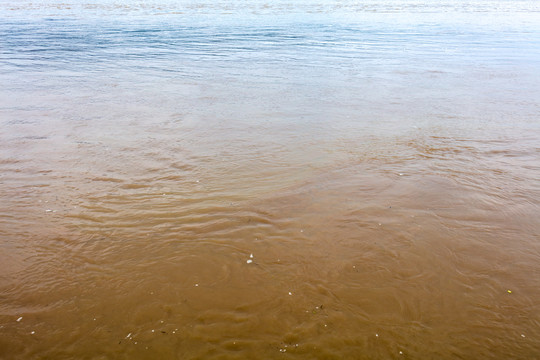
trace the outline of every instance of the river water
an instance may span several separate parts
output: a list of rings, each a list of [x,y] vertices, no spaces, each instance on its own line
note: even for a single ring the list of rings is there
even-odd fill
[[[0,0],[0,359],[521,359],[540,358],[540,3],[533,1],[486,0],[272,1],[73,0],[69,2]]]

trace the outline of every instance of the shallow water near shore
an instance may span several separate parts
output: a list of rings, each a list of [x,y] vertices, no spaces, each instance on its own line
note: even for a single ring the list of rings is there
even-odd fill
[[[0,0],[0,50],[0,359],[275,359],[470,359],[534,358],[540,356],[540,4],[526,1],[462,1],[277,2],[245,3],[194,1],[182,5],[171,1],[19,2]]]

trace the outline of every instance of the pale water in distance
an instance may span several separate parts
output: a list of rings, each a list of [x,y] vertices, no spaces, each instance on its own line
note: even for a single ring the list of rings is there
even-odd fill
[[[539,359],[540,355],[540,2],[507,0],[231,1],[0,0],[0,359]]]

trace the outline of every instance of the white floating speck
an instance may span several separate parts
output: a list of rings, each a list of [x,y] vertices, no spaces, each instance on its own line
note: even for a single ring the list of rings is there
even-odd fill
[[[129,333],[125,338],[129,338],[132,334],[133,333]]]
[[[379,337],[379,334],[375,334],[376,337]]]
[[[290,295],[292,295],[292,292],[287,293]]]
[[[399,351],[399,354],[402,355],[404,353],[401,351]]]
[[[134,344],[137,344],[137,342],[134,342]]]
[[[31,331],[32,336],[34,333],[35,335],[35,331]]]
[[[93,321],[96,321],[96,318],[93,318]]]
[[[160,323],[164,323],[163,319],[162,321],[161,319]]]
[[[52,210],[50,209],[46,209],[45,212],[52,212]]]
[[[525,335],[523,334],[521,334],[521,337],[525,338]]]
[[[383,224],[379,223],[377,224],[380,226]]]
[[[302,229],[299,231],[302,233],[305,231]]]
[[[253,258],[254,257],[252,253],[250,254],[250,258]]]
[[[172,332],[174,335],[176,331],[172,331]]]
[[[403,176],[404,174],[403,173],[399,173],[399,176]]]
[[[198,282],[196,285],[195,283],[195,287],[198,287],[199,286]]]
[[[249,259],[245,262],[247,262],[249,264],[253,262],[253,260]]]
[[[15,321],[20,322],[21,321],[23,317],[20,317]]]
[[[156,331],[153,329],[150,331],[153,333]]]
[[[325,324],[324,327],[327,327],[327,324]]]

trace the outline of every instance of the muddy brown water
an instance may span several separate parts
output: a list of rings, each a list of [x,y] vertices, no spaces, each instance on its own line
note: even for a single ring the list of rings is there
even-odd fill
[[[169,17],[119,18],[128,7],[93,4],[103,19],[86,17],[73,8],[45,6],[1,7],[10,18],[1,27],[6,51],[2,53],[0,111],[0,359],[491,359],[540,357],[540,155],[538,42],[540,30],[530,18],[507,20],[513,8],[501,0],[489,23],[477,26],[454,19],[452,13],[475,19],[479,13],[456,7],[435,26],[413,4],[400,10],[406,21],[394,23],[394,2],[379,3],[383,16],[372,9],[354,9],[368,25],[342,14],[348,26],[339,27],[333,10],[324,8],[322,17],[289,18],[286,4],[263,17],[260,5],[249,16],[241,13],[242,24],[222,19],[208,27],[209,16],[228,7],[189,7],[186,15],[176,14],[178,5],[168,4]],[[502,24],[515,32],[497,33]],[[86,45],[70,52],[61,47]],[[308,2],[294,9],[312,10]],[[442,59],[439,50],[454,54]],[[195,13],[204,20],[187,19]]]

